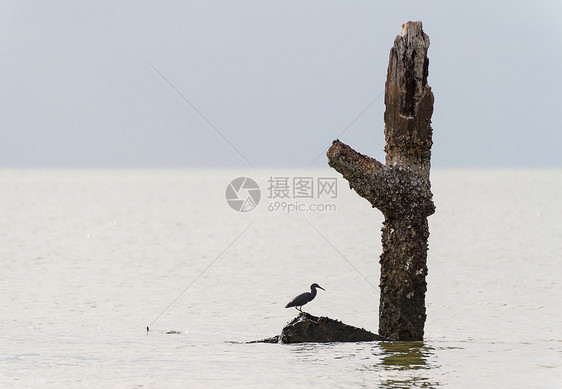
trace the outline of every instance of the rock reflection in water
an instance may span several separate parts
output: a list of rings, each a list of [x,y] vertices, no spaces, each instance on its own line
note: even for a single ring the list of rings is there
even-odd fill
[[[379,388],[410,388],[414,387],[425,388],[439,387],[439,383],[434,378],[434,374],[431,378],[421,370],[428,370],[437,367],[429,360],[433,355],[433,349],[422,342],[384,342],[380,344],[382,353],[381,355],[384,368],[391,375],[380,382]]]
[[[427,360],[431,353],[431,348],[418,341],[419,342],[383,342],[380,344],[383,351],[382,360],[383,365],[390,367],[388,368],[409,369],[426,369],[431,367],[427,365]]]
[[[379,388],[434,388],[440,386],[440,382],[436,379],[435,368],[439,367],[435,362],[435,356],[433,348],[422,342],[419,341],[415,342],[377,342],[375,347],[371,348],[371,355],[377,357],[375,364],[365,365],[359,370],[363,372],[375,372],[379,380],[378,385]]]

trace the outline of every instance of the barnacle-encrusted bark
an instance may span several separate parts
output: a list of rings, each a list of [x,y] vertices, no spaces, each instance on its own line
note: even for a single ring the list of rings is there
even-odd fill
[[[359,153],[338,140],[334,141],[327,153],[329,165],[339,172],[349,181],[350,187],[381,211],[385,217],[382,233],[383,252],[380,259],[381,267],[381,293],[379,309],[379,335],[396,340],[423,340],[425,319],[426,265],[429,232],[427,217],[435,212],[429,180],[432,139],[431,117],[433,112],[433,94],[427,82],[429,63],[427,56],[430,38],[422,31],[422,22],[407,22],[402,27],[402,34],[397,36],[391,49],[385,87],[385,140],[386,163],[382,164],[374,159]]]

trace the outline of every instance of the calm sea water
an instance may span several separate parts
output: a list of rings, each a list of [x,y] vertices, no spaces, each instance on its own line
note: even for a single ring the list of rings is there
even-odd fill
[[[368,387],[391,388],[426,387],[556,388],[562,385],[562,170],[433,170],[432,181],[437,213],[430,217],[430,239],[426,334],[424,342],[409,342],[286,345],[272,344],[246,344],[242,342],[275,335],[298,312],[283,305],[315,281],[327,289],[305,308],[312,314],[332,317],[373,331],[377,330],[381,214],[349,189],[342,177],[329,170],[0,170],[0,308],[0,387],[114,387],[345,388]],[[337,195],[307,200],[290,196],[285,205],[268,195],[301,177],[311,177],[318,190],[318,178],[337,177]],[[225,188],[237,176],[252,177],[262,189],[258,208],[243,213],[232,210],[225,201]],[[287,212],[290,204],[304,204],[306,210]],[[324,211],[309,211],[312,203]]]

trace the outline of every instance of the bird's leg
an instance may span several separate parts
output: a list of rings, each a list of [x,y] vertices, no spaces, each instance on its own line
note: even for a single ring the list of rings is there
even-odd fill
[[[302,313],[302,308],[299,308],[298,306],[296,307],[295,307],[298,311]]]

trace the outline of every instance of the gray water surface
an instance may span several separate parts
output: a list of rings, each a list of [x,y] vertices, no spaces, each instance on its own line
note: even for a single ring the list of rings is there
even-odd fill
[[[377,332],[378,324],[378,291],[381,214],[348,188],[343,179],[330,170],[4,170],[0,171],[0,293],[0,387],[114,387],[345,388],[368,387],[391,388],[430,387],[557,388],[562,380],[562,204],[562,170],[436,170],[431,174],[437,212],[430,219],[430,239],[426,334],[424,342],[401,342],[285,345],[273,344],[246,344],[242,342],[273,336],[298,313],[283,306],[315,281],[326,288],[304,309],[315,315],[327,316]],[[305,176],[338,178],[338,198],[321,200],[335,204],[337,209],[324,212],[270,212],[267,183],[270,176]],[[262,187],[262,198],[256,209],[243,213],[232,210],[225,201],[225,187],[236,176],[253,177]]]

